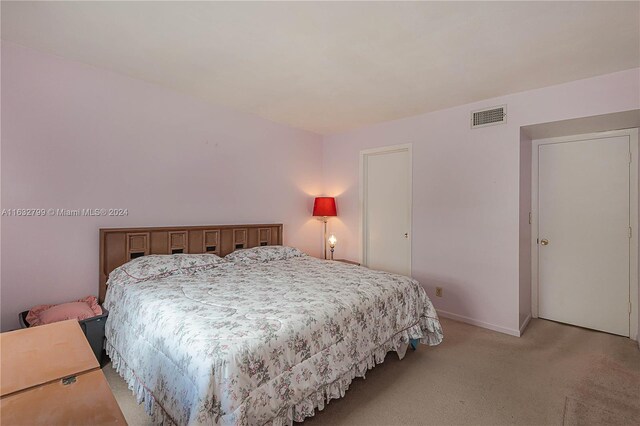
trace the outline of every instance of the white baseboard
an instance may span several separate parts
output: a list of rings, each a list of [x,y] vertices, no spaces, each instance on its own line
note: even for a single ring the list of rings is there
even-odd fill
[[[519,336],[521,336],[528,325],[532,318],[531,314],[528,314],[523,323],[520,327],[519,332]]]
[[[512,329],[496,325],[478,320],[468,317],[448,312],[447,311],[437,310],[438,315],[442,317],[451,319],[469,324],[480,327],[488,329],[513,336],[520,337],[521,333],[519,329]]]

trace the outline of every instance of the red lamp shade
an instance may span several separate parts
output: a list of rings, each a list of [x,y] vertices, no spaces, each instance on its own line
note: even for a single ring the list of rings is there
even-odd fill
[[[313,216],[337,216],[336,208],[335,199],[334,197],[316,197],[314,203]]]

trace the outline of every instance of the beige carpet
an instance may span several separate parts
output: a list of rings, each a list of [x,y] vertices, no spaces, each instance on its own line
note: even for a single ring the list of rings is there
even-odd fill
[[[384,363],[369,371],[365,379],[356,379],[344,398],[332,401],[325,409],[306,421],[307,425],[492,425],[515,424],[538,425],[590,425],[637,424],[640,417],[640,352],[636,343],[625,338],[541,320],[533,320],[522,338],[518,338],[444,319],[445,341],[437,347],[420,346],[417,352],[410,351],[401,362],[395,354],[388,354]],[[142,425],[150,423],[142,407],[137,404],[122,380],[108,364],[103,370],[130,425]]]

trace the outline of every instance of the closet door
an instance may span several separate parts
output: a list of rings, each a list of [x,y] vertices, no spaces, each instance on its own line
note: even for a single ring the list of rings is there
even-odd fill
[[[362,171],[361,186],[363,202],[363,264],[371,268],[411,276],[411,199],[412,195],[411,172],[411,147],[406,145],[366,151],[361,152]]]

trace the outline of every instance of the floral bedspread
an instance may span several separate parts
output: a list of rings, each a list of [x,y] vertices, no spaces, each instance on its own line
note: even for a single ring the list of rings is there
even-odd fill
[[[105,306],[110,313],[106,326],[107,349],[114,367],[124,378],[156,423],[191,425],[231,424],[235,425],[290,424],[310,416],[331,399],[343,396],[353,378],[364,376],[367,370],[382,362],[387,351],[397,351],[403,357],[410,339],[419,339],[423,344],[438,345],[444,337],[432,303],[418,282],[410,278],[338,262],[324,261],[305,256],[284,260],[250,264],[222,264],[210,269],[133,283],[114,273],[110,278]]]

